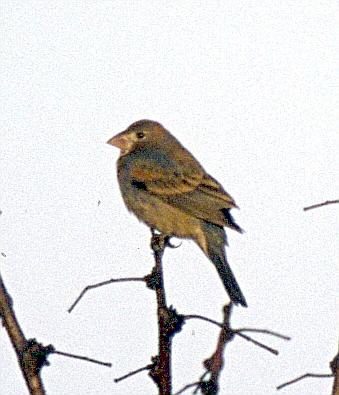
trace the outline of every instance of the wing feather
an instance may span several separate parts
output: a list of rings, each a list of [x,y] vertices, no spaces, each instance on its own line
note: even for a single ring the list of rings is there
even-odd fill
[[[186,168],[181,166],[177,166],[173,163],[162,163],[158,161],[148,159],[147,160],[139,159],[134,160],[130,167],[130,175],[132,179],[145,184],[146,189],[150,192],[158,194],[161,196],[168,196],[186,193],[194,190],[200,183],[203,177],[203,172],[198,166],[196,169]]]
[[[178,158],[172,160],[167,156],[160,156],[158,152],[153,155],[148,154],[147,158],[141,155],[132,159],[128,164],[129,172],[129,176],[135,186],[141,185],[144,190],[156,196],[161,200],[195,217],[215,224],[221,226],[227,226],[241,232],[239,227],[234,221],[229,212],[231,208],[237,207],[234,200],[215,179],[206,173],[197,161],[188,160],[178,162]]]

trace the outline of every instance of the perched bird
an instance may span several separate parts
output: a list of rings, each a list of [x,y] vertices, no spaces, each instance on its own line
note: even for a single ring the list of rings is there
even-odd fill
[[[241,228],[234,221],[230,213],[231,208],[237,207],[233,199],[214,178],[209,175],[187,149],[185,149],[177,139],[159,123],[149,120],[141,120],[132,124],[124,131],[111,138],[107,143],[117,147],[121,150],[117,165],[118,179],[123,199],[128,209],[151,228],[156,229],[165,235],[194,240],[215,266],[232,302],[247,307],[246,301],[226,259],[225,248],[227,241],[224,226],[242,232]]]

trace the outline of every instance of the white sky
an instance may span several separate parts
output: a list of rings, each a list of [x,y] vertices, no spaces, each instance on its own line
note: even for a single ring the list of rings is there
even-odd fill
[[[2,1],[0,8],[1,81],[0,208],[0,252],[0,269],[15,304],[15,309],[26,335],[61,350],[113,362],[111,369],[52,355],[51,366],[42,371],[48,394],[156,394],[155,387],[145,372],[116,385],[112,379],[147,364],[157,351],[155,296],[141,284],[118,284],[89,293],[70,316],[67,309],[84,286],[114,277],[147,275],[153,265],[148,229],[127,212],[120,196],[114,167],[119,152],[104,143],[107,139],[141,117],[160,121],[189,149],[236,200],[241,209],[233,214],[246,232],[243,236],[229,231],[228,258],[250,306],[236,309],[233,315],[233,327],[249,326],[279,331],[294,338],[290,343],[259,335],[258,339],[280,350],[278,358],[238,338],[227,349],[221,394],[244,395],[276,394],[275,386],[306,372],[329,373],[328,363],[337,351],[337,323],[338,206],[331,206],[304,213],[303,206],[338,197],[338,129],[337,27],[335,2],[329,1],[138,1]],[[220,321],[226,294],[216,272],[194,243],[185,241],[179,249],[166,251],[164,262],[168,301],[181,313],[201,314]],[[174,341],[173,381],[175,391],[203,374],[202,362],[215,348],[218,329],[206,323],[190,320]],[[0,339],[0,370],[1,394],[14,395],[27,393],[6,333],[2,329]],[[330,394],[332,379],[307,379],[278,393],[292,395]]]

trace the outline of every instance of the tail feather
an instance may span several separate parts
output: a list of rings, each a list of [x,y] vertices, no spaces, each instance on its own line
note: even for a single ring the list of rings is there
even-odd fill
[[[243,233],[243,229],[234,221],[233,217],[230,212],[230,209],[228,208],[223,208],[221,210],[224,216],[224,218],[226,222],[226,226],[227,226],[239,232],[239,233]]]
[[[229,265],[224,256],[224,257],[211,253],[210,257],[214,264],[222,281],[231,299],[235,304],[239,304],[247,308],[247,303],[243,294]]]
[[[226,241],[226,237],[224,229],[220,226],[205,222],[206,231],[204,232],[207,243],[207,254],[210,259],[214,264],[223,283],[229,295],[232,302],[247,307],[247,303],[243,294],[229,265],[226,258],[224,246]]]

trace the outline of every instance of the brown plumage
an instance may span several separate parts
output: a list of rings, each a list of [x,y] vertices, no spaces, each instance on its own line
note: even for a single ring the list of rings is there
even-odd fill
[[[214,264],[232,301],[246,307],[246,301],[226,259],[224,248],[227,242],[224,226],[242,232],[241,228],[235,223],[230,213],[231,208],[237,207],[233,199],[214,178],[207,174],[198,161],[181,145],[179,141],[160,124],[149,120],[141,120],[130,125],[126,130],[111,138],[107,143],[120,148],[121,152],[117,165],[119,183],[122,195],[127,208],[150,227],[156,229],[165,235],[194,240]]]

